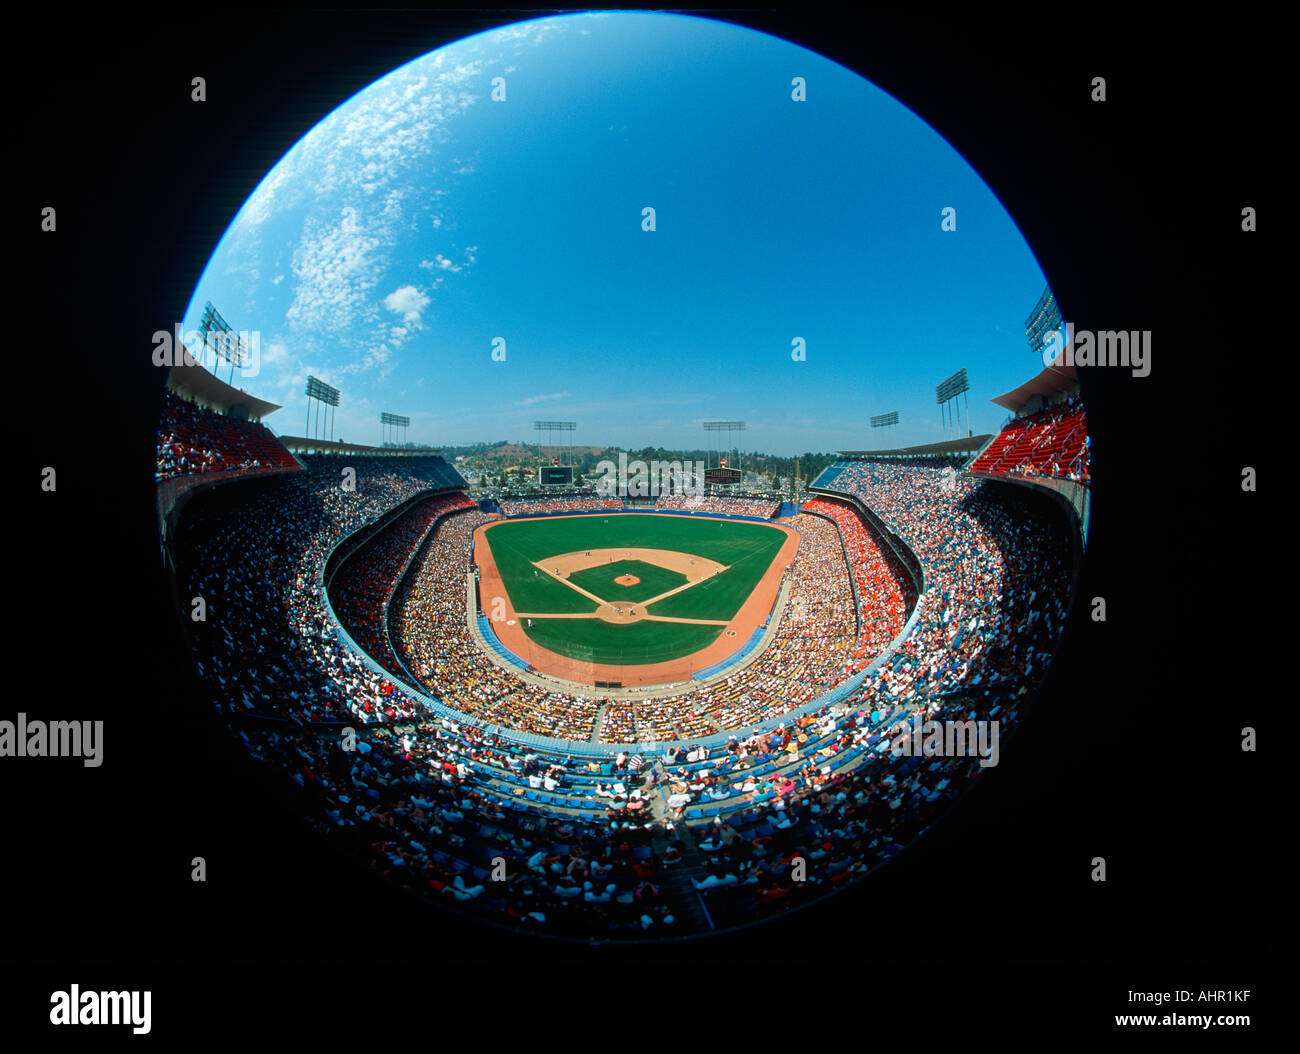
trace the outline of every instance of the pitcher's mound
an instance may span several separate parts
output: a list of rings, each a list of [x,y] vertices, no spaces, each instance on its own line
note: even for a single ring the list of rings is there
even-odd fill
[[[629,574],[625,574],[614,579],[615,583],[621,586],[630,586],[640,583],[639,577]]]

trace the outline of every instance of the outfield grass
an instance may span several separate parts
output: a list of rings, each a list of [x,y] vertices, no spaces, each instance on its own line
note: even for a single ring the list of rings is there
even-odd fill
[[[622,560],[570,573],[569,581],[610,602],[635,604],[683,585],[689,581],[686,576],[674,571],[636,560]],[[628,586],[618,584],[615,579],[627,573],[641,579],[638,583]]]
[[[698,583],[688,589],[655,603],[648,608],[650,613],[657,616],[701,619],[729,619],[734,617],[768,568],[784,540],[782,536],[772,551],[757,548],[741,557],[725,571]]]
[[[600,620],[538,619],[526,631],[534,643],[570,658],[614,665],[642,665],[671,660],[701,650],[713,642],[725,627],[719,626],[644,621],[617,626]]]
[[[597,548],[638,547],[685,551],[726,564],[732,564],[757,547],[769,546],[773,557],[786,537],[780,529],[759,523],[708,519],[687,516],[639,515],[632,513],[614,513],[608,516],[552,517],[501,522],[491,527],[485,535],[499,566],[504,552],[519,552],[526,560],[539,560],[551,555]]]
[[[594,613],[599,606],[596,602],[549,576],[540,573],[525,560],[522,565],[510,568],[502,567],[498,560],[510,599],[516,611],[553,613]],[[491,599],[485,596],[482,600],[485,610],[491,605]]]

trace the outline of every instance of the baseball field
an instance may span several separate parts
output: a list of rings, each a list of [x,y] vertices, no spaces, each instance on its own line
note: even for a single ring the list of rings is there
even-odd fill
[[[538,671],[589,683],[593,678],[623,685],[666,683],[726,658],[740,648],[770,612],[782,575],[798,548],[798,534],[782,526],[713,518],[642,513],[597,514],[500,521],[479,528],[475,536],[475,560],[480,572],[480,605],[502,643]]]

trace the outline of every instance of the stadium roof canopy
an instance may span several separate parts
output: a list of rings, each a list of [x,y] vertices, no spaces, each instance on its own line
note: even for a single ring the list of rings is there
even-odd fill
[[[279,441],[290,451],[296,453],[349,453],[382,456],[412,456],[441,454],[441,448],[423,447],[398,448],[394,447],[378,447],[317,438],[290,436],[278,436]]]
[[[978,436],[903,448],[853,451],[843,450],[836,452],[845,457],[919,457],[951,455],[969,453],[979,450],[993,437],[990,433]]]
[[[200,364],[185,365],[182,361],[171,367],[166,385],[171,391],[203,406],[225,413],[235,410],[244,412],[250,420],[257,421],[279,409],[281,405],[257,398],[222,381]]]
[[[1072,390],[1078,385],[1077,376],[1073,365],[1054,365],[1046,367],[1035,377],[1009,392],[990,400],[994,403],[1014,413],[1020,413],[1036,395],[1044,402],[1055,394]]]

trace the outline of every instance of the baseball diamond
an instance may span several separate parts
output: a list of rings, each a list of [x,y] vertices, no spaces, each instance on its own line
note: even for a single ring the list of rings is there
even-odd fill
[[[787,527],[724,519],[629,513],[518,520],[488,524],[476,531],[474,554],[480,577],[479,602],[500,642],[538,672],[585,683],[597,680],[634,685],[670,684],[735,653],[771,613],[781,579],[798,546],[798,535]]]

